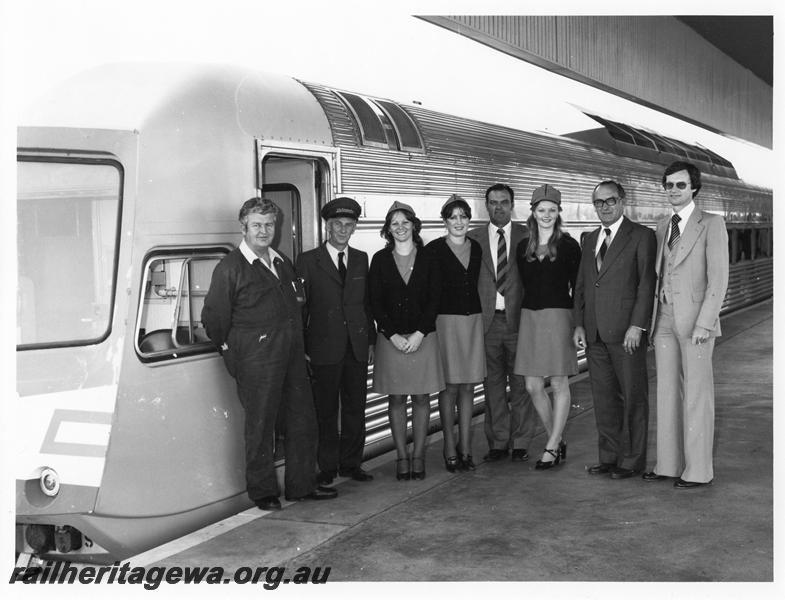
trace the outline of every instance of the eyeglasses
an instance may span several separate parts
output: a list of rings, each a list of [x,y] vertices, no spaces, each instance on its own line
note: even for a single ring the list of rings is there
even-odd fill
[[[615,197],[611,197],[604,199],[596,199],[592,202],[596,209],[600,209],[604,205],[611,207],[615,206],[619,198]]]
[[[674,186],[674,185],[680,190],[684,190],[688,187],[688,183],[683,181],[679,181],[674,184],[674,182],[667,182],[663,184],[663,187],[667,190],[671,190]]]

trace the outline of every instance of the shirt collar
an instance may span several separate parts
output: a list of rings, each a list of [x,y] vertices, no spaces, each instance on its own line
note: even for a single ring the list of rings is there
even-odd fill
[[[611,231],[610,237],[613,239],[618,231],[621,224],[625,217],[622,215],[617,221],[612,224],[608,226],[602,225],[603,230],[607,228]]]
[[[239,245],[240,251],[249,263],[253,264],[255,260],[259,258],[248,245],[244,238]],[[280,255],[271,247],[267,249],[270,255],[271,261],[273,261],[277,258],[282,260]],[[261,262],[264,264],[264,261]]]
[[[334,247],[333,245],[328,242],[325,242],[325,246],[331,258],[336,266],[338,263],[338,258],[339,250]],[[348,264],[349,245],[342,251],[344,254],[344,265]]]
[[[490,235],[495,239],[498,235],[498,231],[499,227],[495,225],[490,221],[488,225]],[[509,239],[510,234],[511,230],[512,220],[510,220],[506,225],[502,227],[504,231],[506,239]]]
[[[694,200],[691,200],[688,204],[679,211],[678,210],[678,215],[679,215],[682,223],[686,223],[689,219],[695,208]],[[673,214],[676,214],[676,211],[674,209]]]

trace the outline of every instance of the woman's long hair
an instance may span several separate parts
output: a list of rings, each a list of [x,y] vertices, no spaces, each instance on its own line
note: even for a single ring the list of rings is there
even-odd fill
[[[525,254],[526,260],[530,262],[536,260],[536,249],[540,245],[538,224],[534,215],[534,206],[526,222],[529,232],[528,242],[526,247]],[[548,246],[548,254],[551,262],[555,261],[557,254],[557,246],[559,241],[563,235],[567,235],[563,229],[561,216],[559,213],[555,221],[553,230],[551,235],[547,242]]]
[[[421,220],[411,211],[399,208],[388,213],[383,226],[380,231],[380,236],[386,240],[386,248],[393,248],[395,240],[390,230],[392,217],[395,213],[400,212],[413,224],[413,229],[412,238],[415,245],[419,248],[423,247],[423,241],[420,235],[422,224]]]

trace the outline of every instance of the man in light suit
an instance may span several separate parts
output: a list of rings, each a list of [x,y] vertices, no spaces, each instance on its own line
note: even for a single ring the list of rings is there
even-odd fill
[[[513,373],[523,290],[515,259],[515,247],[527,237],[527,228],[511,221],[515,193],[508,185],[498,183],[486,189],[485,204],[490,220],[489,225],[471,230],[468,235],[479,242],[482,248],[483,264],[480,273],[478,287],[483,314],[487,375],[484,381],[485,407],[484,428],[490,450],[483,460],[496,461],[506,458],[511,448],[513,461],[528,460],[527,448],[531,441],[534,429],[533,406],[525,388],[524,377]],[[506,391],[509,383],[509,397]]]
[[[297,272],[305,287],[306,303],[304,313],[305,342],[306,354],[310,362],[311,380],[319,428],[318,457],[319,474],[316,479],[322,484],[330,484],[336,475],[345,476],[363,482],[372,480],[373,476],[361,468],[365,439],[365,415],[368,364],[373,361],[375,330],[371,315],[367,289],[368,257],[366,253],[348,246],[361,212],[359,204],[351,198],[336,198],[323,207],[321,214],[326,221],[328,239],[326,244],[298,256]],[[340,411],[340,433],[338,425]]]
[[[699,210],[693,200],[701,187],[700,171],[690,163],[674,162],[665,171],[661,182],[673,210],[673,215],[660,221],[657,228],[657,289],[655,302],[653,331],[657,373],[657,461],[654,470],[643,474],[643,480],[654,481],[675,478],[674,487],[679,488],[696,488],[710,484],[713,479],[714,395],[712,360],[715,338],[721,334],[719,314],[728,284],[729,263],[726,226],[722,217]]]
[[[623,215],[626,195],[623,187],[615,181],[607,180],[597,185],[593,193],[593,203],[602,226],[588,235],[584,243],[574,294],[574,320],[576,325],[573,340],[577,347],[586,349],[598,435],[599,463],[587,469],[590,475],[609,474],[612,479],[625,479],[641,472],[645,469],[648,426],[648,378],[646,360],[648,330],[654,298],[656,239],[652,230],[629,220]]]

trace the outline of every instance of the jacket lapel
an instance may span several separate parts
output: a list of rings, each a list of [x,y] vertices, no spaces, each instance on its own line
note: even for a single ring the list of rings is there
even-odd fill
[[[630,238],[630,227],[626,218],[624,218],[618,229],[614,238],[607,251],[597,278],[600,279],[607,271],[609,267],[617,257],[619,257],[628,243]],[[595,237],[594,241],[596,245],[597,238]]]
[[[674,265],[678,264],[684,260],[691,250],[704,228],[701,211],[696,207],[684,227],[674,260]]]
[[[320,248],[320,250],[317,254],[317,266],[337,283],[343,285],[340,275],[337,268],[333,262],[327,249],[325,243]],[[349,261],[349,266],[350,266],[353,261]]]

